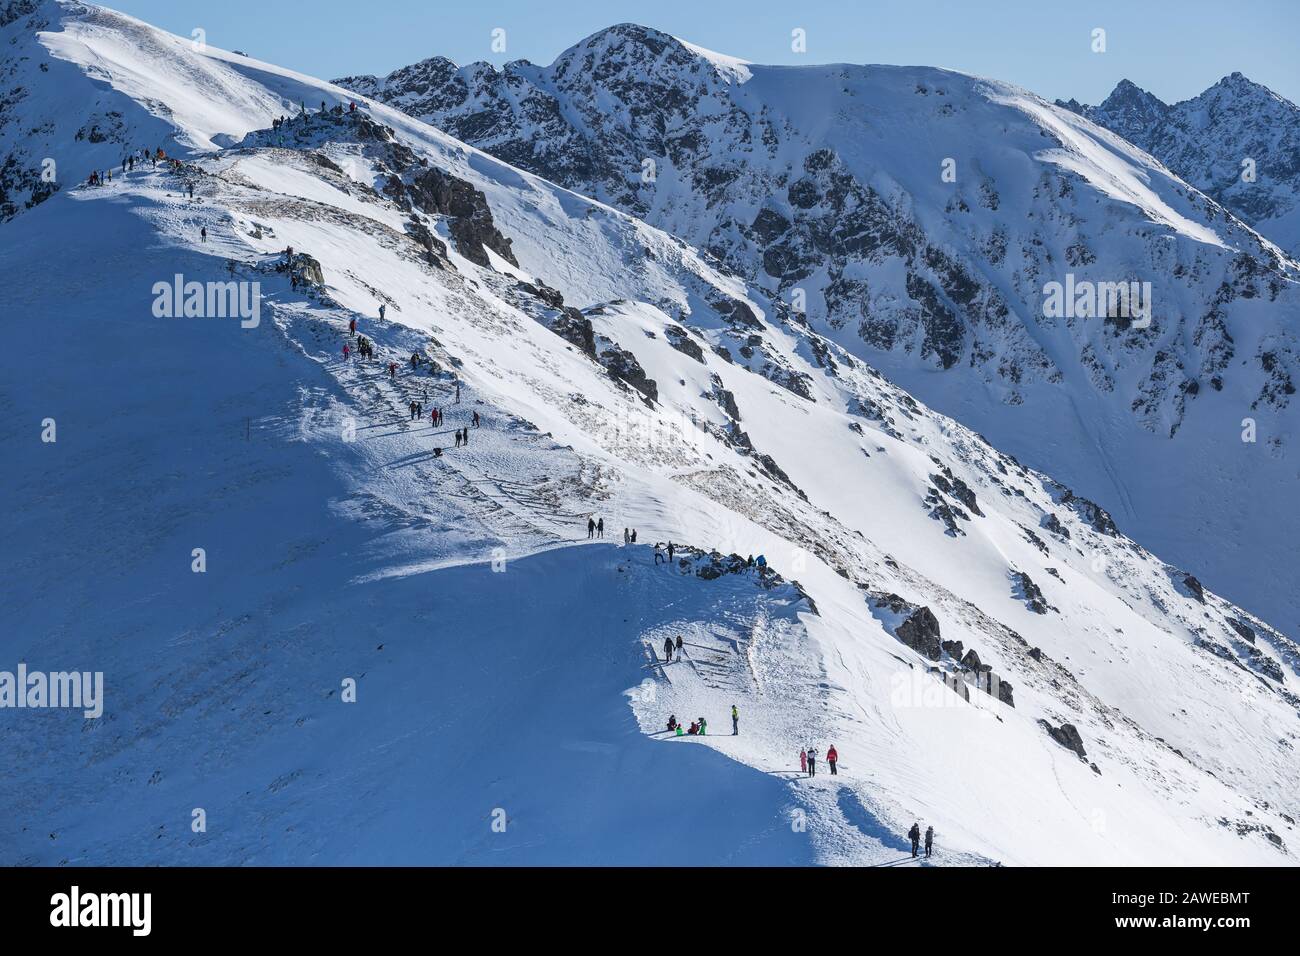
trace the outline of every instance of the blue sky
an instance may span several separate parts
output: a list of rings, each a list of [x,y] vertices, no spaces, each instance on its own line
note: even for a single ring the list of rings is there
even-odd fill
[[[1098,102],[1125,76],[1169,102],[1191,96],[1236,70],[1300,103],[1300,0],[1124,0],[989,0],[883,0],[790,2],[786,0],[559,0],[555,2],[500,0],[381,0],[361,5],[352,0],[109,0],[108,5],[182,35],[204,27],[208,42],[324,78],[357,73],[383,73],[431,55],[444,55],[459,63],[524,59],[545,64],[576,41],[610,24],[630,20],[669,32],[702,46],[764,63],[848,62],[936,65],[1012,81],[1046,96]],[[796,26],[807,32],[807,53],[792,53],[790,36]],[[498,26],[506,31],[506,53],[491,51],[491,32]],[[1091,30],[1106,29],[1107,52],[1091,52]]]

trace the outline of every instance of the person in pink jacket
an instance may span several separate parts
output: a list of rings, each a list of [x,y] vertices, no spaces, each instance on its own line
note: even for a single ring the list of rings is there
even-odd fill
[[[807,774],[807,755],[806,750],[801,749],[800,757],[801,769],[801,773]]]

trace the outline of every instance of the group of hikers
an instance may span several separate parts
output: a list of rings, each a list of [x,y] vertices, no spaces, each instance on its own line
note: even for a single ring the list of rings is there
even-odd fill
[[[696,719],[687,727],[680,723],[674,715],[670,715],[667,725],[667,730],[677,736],[692,735],[707,735],[707,720],[702,716]],[[738,735],[738,709],[733,703],[732,708],[733,736]]]
[[[137,160],[142,166],[147,159],[152,167],[156,167],[158,162],[166,160],[166,152],[160,147],[156,149],[142,148],[137,152],[133,151],[123,158],[120,165],[123,173],[134,170]],[[112,181],[113,172],[111,168],[104,170],[93,170],[87,180],[89,186],[99,186]]]
[[[702,716],[691,722],[688,728],[681,724],[674,715],[670,715],[666,728],[677,736],[690,735],[707,735],[707,721]]]
[[[623,533],[624,545],[635,544],[637,541],[637,534],[636,529],[631,529],[625,528]]]
[[[817,751],[815,747],[808,747],[800,751],[800,759],[801,771],[809,777],[814,777],[816,773]],[[829,765],[831,775],[837,775],[838,753],[833,743],[824,757]]]
[[[589,516],[587,529],[589,539],[596,538],[603,538],[604,527],[603,516],[598,520]]]
[[[345,360],[350,360],[354,352],[364,358],[375,358],[374,344],[370,339],[358,332],[357,318],[349,319],[348,330],[353,339],[344,343],[342,352]],[[473,411],[468,425],[455,431],[454,435],[456,448],[468,445],[470,428],[480,428],[482,420],[478,411]],[[422,421],[428,393],[426,388],[422,399],[411,399],[408,403],[409,421]],[[412,369],[418,369],[421,364],[429,364],[431,376],[436,373],[436,364],[422,356],[419,352],[413,352],[408,360]],[[445,414],[441,408],[433,407],[429,415],[431,427],[437,428],[445,424]],[[385,368],[391,380],[395,382],[399,366],[397,362],[391,360]],[[460,402],[460,383],[458,378],[455,384],[455,404]],[[384,319],[387,307],[382,303],[378,309],[380,321]],[[283,251],[287,261],[291,261],[293,256],[292,246]],[[432,449],[434,457],[441,457],[443,450],[440,446]]]
[[[657,565],[664,560],[664,550],[658,542],[654,546],[654,563]],[[666,547],[666,563],[671,564],[674,557],[675,545],[670,540]]]
[[[908,832],[908,836],[911,842],[911,853],[913,858],[917,858],[921,834],[918,823],[914,822]],[[924,854],[926,858],[932,857],[934,834],[933,826],[927,826],[924,835]]]
[[[329,112],[339,116],[345,112],[341,103],[337,104],[332,108],[328,107],[324,100],[320,105],[320,114]],[[278,130],[292,120],[290,116],[282,115],[273,119],[271,129]],[[356,101],[350,101],[347,111],[350,114],[354,114],[359,110]],[[300,102],[301,115],[306,116],[308,112],[304,102]]]

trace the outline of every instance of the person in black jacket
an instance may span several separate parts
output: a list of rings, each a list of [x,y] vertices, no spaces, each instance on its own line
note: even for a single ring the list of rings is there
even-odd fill
[[[911,843],[912,857],[914,858],[918,856],[920,837],[921,836],[918,823],[914,822],[908,833]]]

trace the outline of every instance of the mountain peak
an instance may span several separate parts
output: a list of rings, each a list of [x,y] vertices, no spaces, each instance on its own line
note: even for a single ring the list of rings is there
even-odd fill
[[[594,58],[604,63],[614,63],[625,59],[628,64],[659,71],[665,68],[695,70],[703,65],[725,80],[743,82],[749,78],[748,61],[701,47],[660,30],[631,22],[624,22],[610,26],[587,37],[558,57],[554,65],[558,69],[580,57],[584,60]]]

